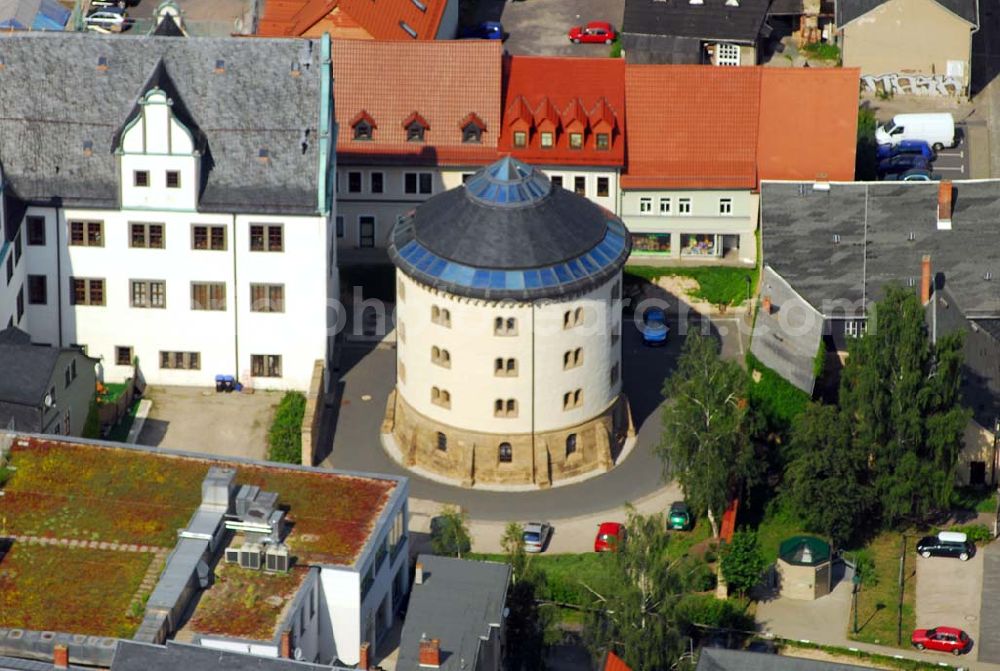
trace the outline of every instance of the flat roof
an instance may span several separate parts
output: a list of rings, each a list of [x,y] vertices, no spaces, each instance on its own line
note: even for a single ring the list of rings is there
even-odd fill
[[[236,485],[255,485],[278,494],[278,506],[287,511],[287,543],[295,565],[354,565],[400,480],[244,460],[223,460],[204,455],[149,450],[138,446],[17,436],[8,455],[13,474],[0,488],[0,507],[9,549],[0,561],[0,626],[130,637],[142,620],[142,608],[130,606],[152,592],[167,554],[178,542],[177,531],[184,528],[202,501],[201,485],[211,465],[236,468]],[[228,632],[224,624],[209,627],[216,633],[243,636],[234,619]],[[206,607],[228,593],[217,585],[209,588]],[[66,598],[65,585],[74,585],[72,598]],[[45,590],[48,583],[61,584],[61,589]],[[245,594],[233,593],[234,599],[243,599]]]

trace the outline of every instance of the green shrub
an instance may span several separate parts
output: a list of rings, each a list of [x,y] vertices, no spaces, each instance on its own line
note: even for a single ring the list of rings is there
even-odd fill
[[[870,550],[866,549],[858,550],[854,555],[855,569],[861,577],[861,582],[864,587],[875,587],[878,583],[878,575],[875,569],[875,562]]]
[[[834,43],[816,42],[802,46],[802,51],[808,56],[816,59],[828,61],[839,61],[841,53],[839,47]]]
[[[302,458],[301,431],[306,402],[305,396],[299,392],[287,392],[278,405],[273,422],[268,433],[268,459],[277,462],[300,464]]]
[[[761,363],[753,354],[748,351],[746,357],[747,368],[751,375],[755,370],[760,372],[761,378],[759,382],[751,381],[749,386],[751,403],[756,413],[764,419],[771,430],[783,432],[788,430],[793,420],[806,409],[810,396]]]
[[[88,413],[82,431],[82,437],[92,439],[97,439],[101,438],[100,431],[100,423],[97,406],[96,402],[92,400],[89,406]]]
[[[682,627],[690,631],[696,628],[691,625],[700,625],[704,627],[726,628],[740,630],[751,630],[755,627],[753,617],[747,614],[738,600],[719,600],[712,595],[700,594],[686,594],[680,598],[676,606],[675,614]]]
[[[13,474],[15,472],[9,468],[5,466],[0,465],[0,487],[3,487]]]
[[[687,591],[698,592],[705,592],[715,589],[717,582],[716,574],[706,562],[695,559],[688,559],[678,565],[675,571],[679,572],[682,577],[682,581]]]
[[[820,378],[824,372],[826,359],[826,353],[827,353],[825,340],[821,338],[817,352],[813,364],[813,374],[815,378]]]
[[[965,533],[970,541],[977,543],[986,543],[992,540],[992,534],[989,528],[984,524],[970,524],[949,528],[948,531]]]

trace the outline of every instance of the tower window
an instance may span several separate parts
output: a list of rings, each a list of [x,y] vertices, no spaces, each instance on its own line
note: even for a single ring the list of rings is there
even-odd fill
[[[498,447],[498,460],[502,463],[512,463],[512,445],[508,442],[502,442]]]

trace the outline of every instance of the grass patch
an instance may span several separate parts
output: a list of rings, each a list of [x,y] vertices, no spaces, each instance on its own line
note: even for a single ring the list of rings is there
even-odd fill
[[[608,566],[615,559],[610,553],[581,553],[579,554],[552,554],[528,555],[529,567],[545,572],[545,580],[537,594],[538,599],[587,607],[592,606],[596,600],[593,594],[584,584],[601,594],[612,589]],[[487,561],[506,562],[508,557],[504,554],[484,554],[472,553],[467,558]]]
[[[140,399],[136,398],[129,408],[127,413],[121,417],[119,421],[113,426],[109,432],[107,439],[111,441],[120,442],[126,442],[136,416],[139,405]]]
[[[956,510],[973,510],[979,513],[995,513],[997,508],[997,501],[996,492],[988,487],[963,486],[954,488],[951,499],[951,507]]]
[[[780,543],[793,536],[808,534],[803,528],[801,523],[797,518],[775,502],[769,508],[756,530],[760,548],[766,561],[771,562],[777,560]]]
[[[128,384],[124,383],[109,383],[103,384],[107,392],[102,396],[102,401],[108,403],[114,403],[124,394],[129,385],[131,385],[131,380]]]
[[[298,464],[302,463],[302,453],[301,434],[306,404],[306,397],[300,392],[292,391],[285,394],[276,408],[273,422],[268,433],[268,460],[278,462]]]
[[[710,267],[659,267],[635,265],[628,265],[625,270],[626,275],[653,281],[662,276],[674,276],[691,278],[698,283],[699,288],[689,293],[691,296],[717,305],[735,305],[746,301],[748,291],[746,278],[750,277],[750,291],[751,295],[756,288],[759,277],[758,268]]]
[[[903,637],[901,644],[897,644],[897,626],[899,590],[898,584],[899,564],[902,537],[899,533],[885,532],[876,537],[866,546],[865,551],[873,563],[874,578],[866,581],[858,596],[858,614],[859,632],[854,634],[849,626],[848,634],[851,639],[869,643],[909,648],[908,634],[915,628],[915,599],[916,585],[915,554],[907,552],[903,591],[902,626]]]
[[[751,402],[772,429],[785,430],[790,426],[795,417],[804,411],[810,399],[809,395],[796,387],[760,362],[749,350],[746,355],[747,370],[752,375],[755,370],[760,372],[761,378],[759,382],[755,382],[751,379],[749,386]]]
[[[274,636],[285,606],[295,595],[308,571],[308,567],[298,567],[286,574],[270,574],[220,562],[215,569],[215,584],[204,593],[192,618],[192,627],[201,634],[221,634],[233,637],[244,637],[260,640],[271,640]]]
[[[610,48],[609,55],[612,58],[622,58],[622,47],[620,34],[613,42]]]
[[[905,671],[939,670],[942,666],[929,662],[897,658],[885,655],[870,653],[860,650],[854,650],[784,639],[776,639],[781,648],[782,654],[793,657],[804,656],[795,654],[795,649],[806,650],[820,650],[830,657],[829,661],[851,664],[857,664],[861,662],[869,662],[876,665],[874,668],[901,669]]]
[[[133,615],[130,603],[153,559],[153,554],[14,543],[11,549],[0,561],[0,611],[4,627],[70,632],[98,636],[106,636],[130,639],[138,628],[143,614]],[[72,597],[67,599],[67,590],[72,588]]]
[[[670,533],[670,541],[667,548],[667,553],[670,559],[677,559],[682,557],[688,555],[693,547],[711,538],[711,528],[706,518],[701,517],[697,517],[695,525],[690,531],[684,532],[675,531]]]
[[[832,43],[816,42],[807,44],[802,47],[802,52],[811,58],[827,61],[840,61],[841,53],[837,45]]]

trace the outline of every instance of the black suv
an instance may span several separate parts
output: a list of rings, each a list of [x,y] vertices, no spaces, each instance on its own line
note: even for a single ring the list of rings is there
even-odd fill
[[[963,561],[970,559],[975,553],[975,545],[967,540],[964,534],[949,532],[942,532],[937,536],[928,536],[921,539],[916,546],[917,552],[923,557],[939,556],[946,557],[956,557]]]

